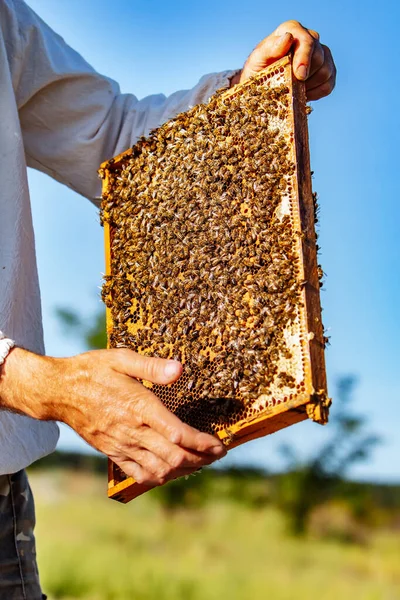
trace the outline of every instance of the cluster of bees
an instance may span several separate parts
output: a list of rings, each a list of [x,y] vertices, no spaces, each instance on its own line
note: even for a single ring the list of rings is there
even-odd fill
[[[216,94],[206,105],[199,105],[168,122],[137,143],[132,150],[108,170],[109,184],[102,203],[102,219],[109,223],[111,231],[111,274],[104,279],[103,298],[111,310],[113,327],[110,337],[111,347],[130,347],[144,355],[178,359],[184,364],[185,386],[178,392],[184,399],[197,398],[224,413],[240,412],[248,401],[268,393],[272,382],[279,387],[295,388],[295,378],[278,366],[280,357],[291,358],[291,351],[284,340],[284,330],[297,318],[302,288],[298,253],[290,211],[281,212],[282,200],[291,196],[294,165],[284,128],[289,109],[290,91],[285,84],[270,88],[254,83],[245,92],[223,101]]]

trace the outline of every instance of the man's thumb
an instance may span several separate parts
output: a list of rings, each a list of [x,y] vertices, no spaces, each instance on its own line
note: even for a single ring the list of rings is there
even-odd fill
[[[285,34],[279,36],[275,36],[271,39],[271,43],[265,48],[265,52],[266,66],[279,59],[284,57],[289,51],[293,43],[293,35],[287,31]]]
[[[283,57],[287,55],[293,43],[294,39],[292,34],[288,32],[279,36],[272,34],[263,40],[253,51],[247,60],[242,73],[241,82],[256,74]]]
[[[181,363],[175,360],[169,360],[153,357],[144,356],[127,349],[117,349],[112,351],[114,354],[114,368],[120,372],[135,378],[149,381],[158,384],[166,384],[171,383],[178,379],[182,372],[182,367]]]

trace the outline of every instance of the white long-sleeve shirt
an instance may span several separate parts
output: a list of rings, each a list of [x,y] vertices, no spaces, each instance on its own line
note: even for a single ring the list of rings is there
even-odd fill
[[[100,163],[133,145],[137,139],[169,118],[193,105],[206,101],[219,88],[229,85],[229,79],[236,71],[230,71],[204,76],[192,90],[177,92],[167,98],[162,94],[149,96],[139,101],[133,94],[121,94],[117,84],[96,72],[31,10],[22,0],[0,0],[0,329],[18,345],[37,353],[44,354],[40,296],[27,175],[27,166],[39,169],[94,202],[100,194],[100,184],[97,173]],[[0,474],[13,473],[54,450],[58,437],[57,424],[50,422],[41,422],[0,409]]]

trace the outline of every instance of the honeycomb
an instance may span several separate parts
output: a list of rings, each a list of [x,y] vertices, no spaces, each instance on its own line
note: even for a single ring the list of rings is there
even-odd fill
[[[102,294],[107,307],[109,347],[128,347],[142,354],[181,360],[184,372],[178,381],[166,387],[144,382],[179,418],[200,430],[219,435],[229,447],[263,433],[267,419],[276,418],[267,428],[269,432],[310,416],[323,423],[328,415],[323,350],[325,342],[321,323],[314,223],[317,198],[311,194],[304,87],[293,78],[290,57],[286,57],[247,83],[214,95],[207,104],[199,105],[167,122],[126,152],[102,165],[100,172],[103,182],[102,221],[105,227],[107,268]],[[110,469],[112,486],[127,479],[115,465]],[[290,419],[281,417],[285,411],[291,412]]]

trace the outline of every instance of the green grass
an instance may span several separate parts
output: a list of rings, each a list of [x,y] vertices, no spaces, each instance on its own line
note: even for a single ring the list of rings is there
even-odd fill
[[[43,589],[51,599],[124,600],[295,600],[400,600],[400,532],[375,532],[367,546],[344,545],[337,542],[292,539],[285,532],[284,522],[279,512],[272,508],[252,509],[224,499],[210,501],[205,507],[195,511],[165,512],[149,493],[125,506],[106,499],[104,478],[62,471],[31,473],[31,483],[36,495],[38,557]]]

